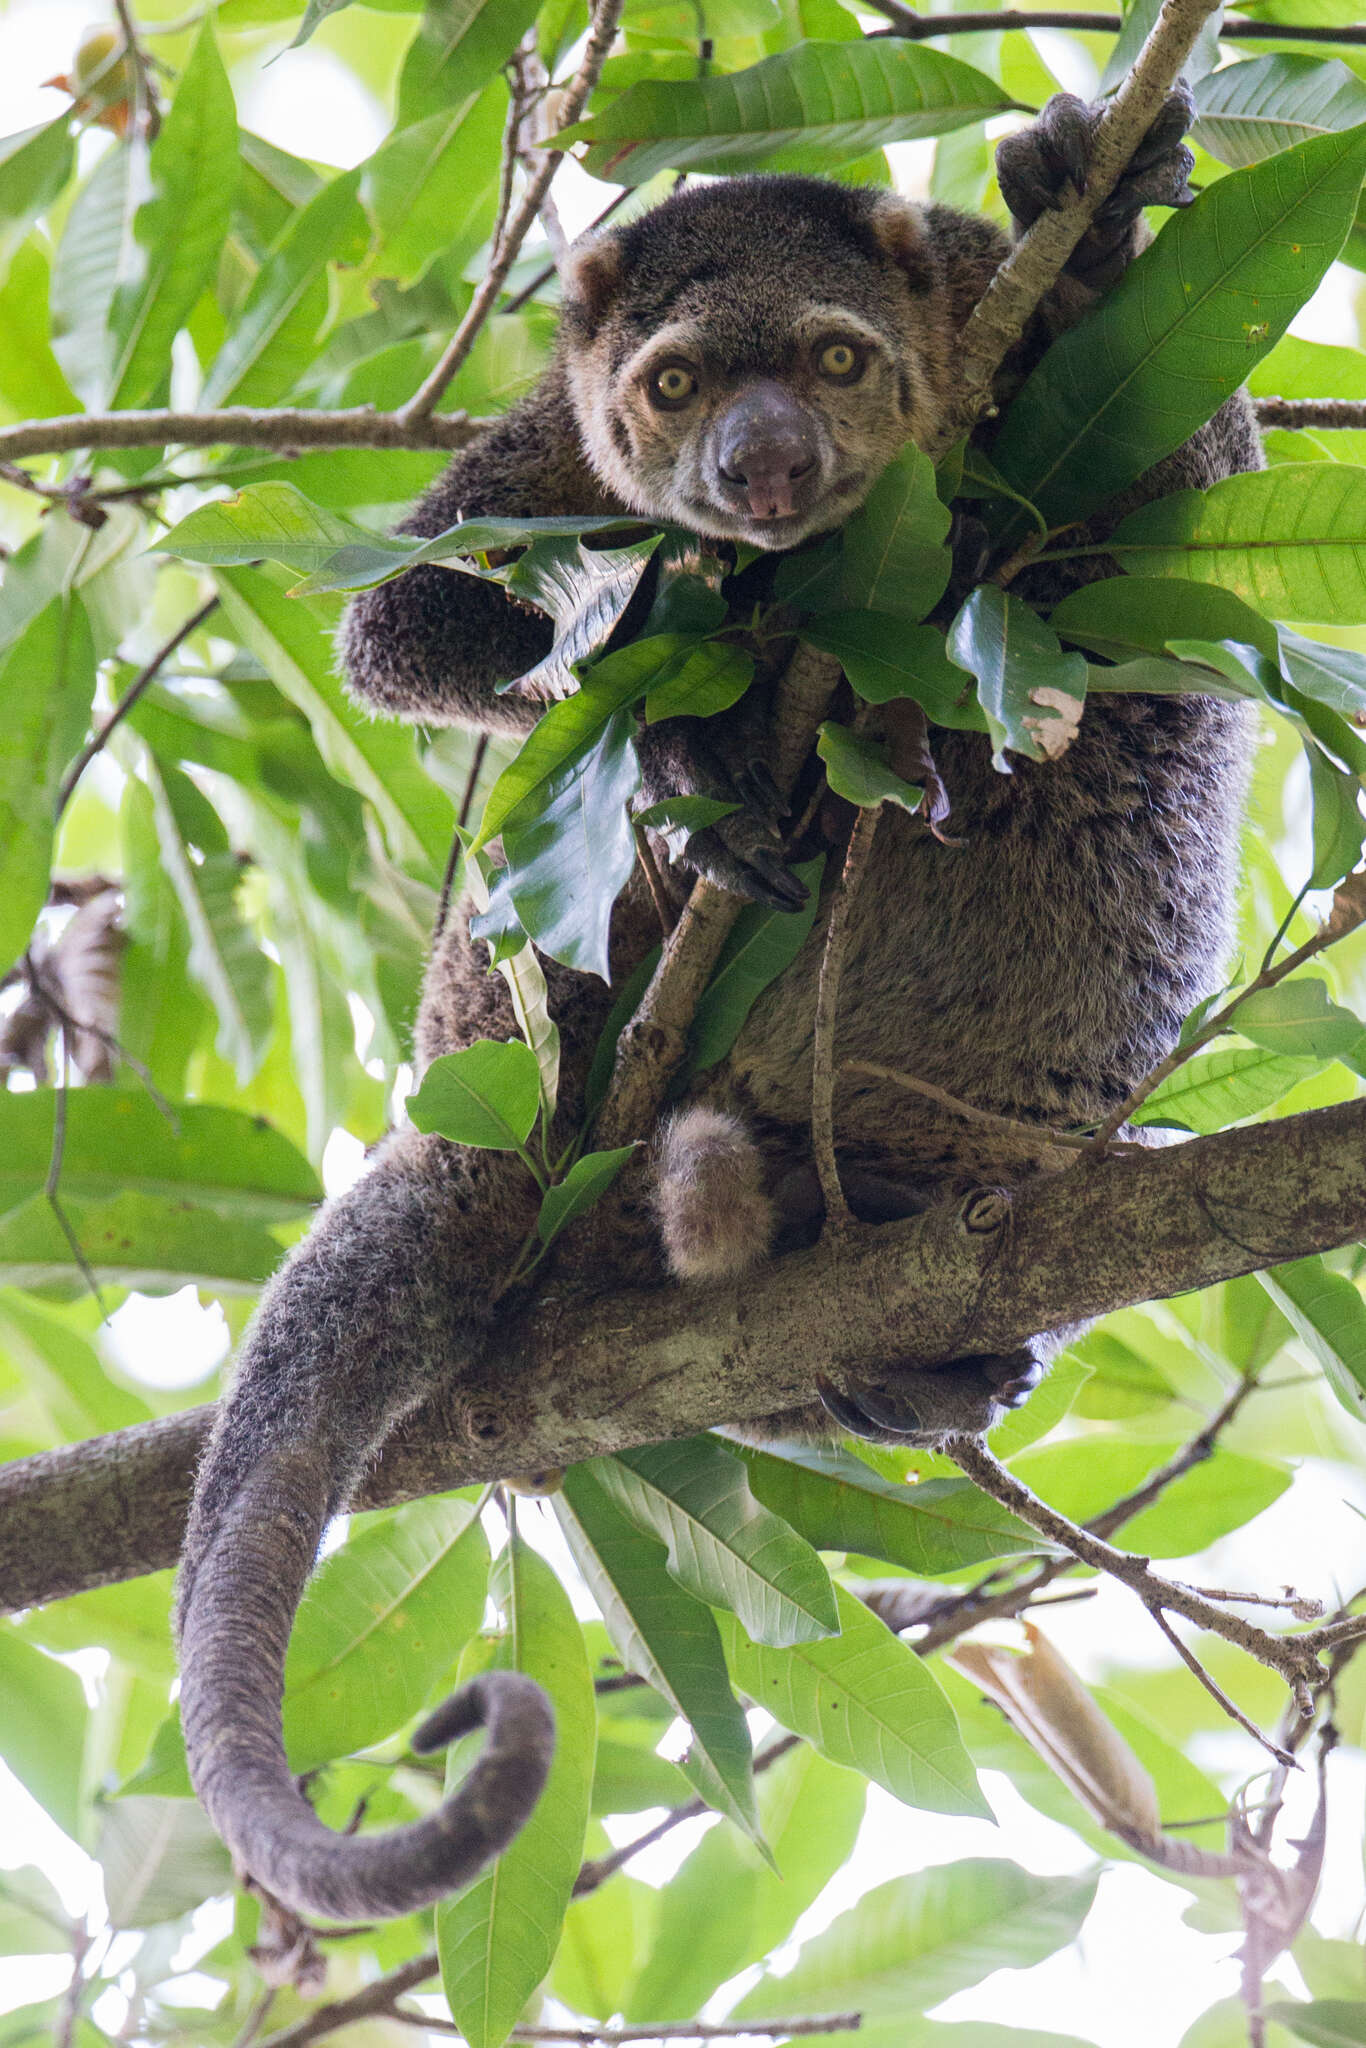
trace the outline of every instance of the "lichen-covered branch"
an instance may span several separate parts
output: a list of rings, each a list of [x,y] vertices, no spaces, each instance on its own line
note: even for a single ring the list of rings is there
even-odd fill
[[[808,1399],[816,1374],[885,1377],[889,1358],[911,1370],[963,1355],[1010,1352],[1035,1334],[1126,1306],[1187,1291],[1366,1237],[1366,1098],[1047,1176],[1018,1191],[989,1232],[965,1227],[975,1196],[904,1222],[851,1228],[834,1245],[788,1254],[733,1284],[538,1300],[509,1323],[460,1393],[462,1411],[499,1420],[477,1438],[447,1409],[426,1410],[392,1439],[357,1502],[374,1506],[778,1412]],[[0,1472],[0,1609],[13,1609],[175,1563],[196,1455],[209,1425],[207,1408],[15,1463]]]

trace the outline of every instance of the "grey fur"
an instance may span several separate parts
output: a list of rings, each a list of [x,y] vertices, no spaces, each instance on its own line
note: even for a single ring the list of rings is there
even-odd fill
[[[462,1811],[376,1841],[325,1839],[293,1787],[279,1743],[279,1675],[293,1607],[323,1528],[397,1418],[437,1388],[455,1400],[488,1326],[490,1297],[530,1219],[530,1186],[516,1161],[400,1131],[355,1190],[326,1209],[265,1296],[199,1477],[181,1581],[185,1729],[193,1776],[218,1827],[260,1881],[298,1908],[366,1917],[407,1910],[468,1874],[514,1834],[528,1802],[511,1796],[503,1741]],[[1026,1124],[1075,1124],[1103,1115],[1171,1045],[1183,1013],[1216,982],[1226,948],[1248,734],[1238,711],[1208,698],[1100,697],[1089,703],[1078,740],[1060,760],[996,775],[978,735],[934,735],[960,847],[941,846],[918,821],[892,811],[881,827],[874,872],[854,911],[836,1053],[897,1068]],[[709,454],[727,406],[759,378],[782,380],[805,412],[824,494],[799,490],[802,531],[845,518],[902,438],[932,422],[953,377],[954,339],[1006,247],[990,223],[818,181],[770,177],[693,189],[581,253],[555,363],[536,393],[456,459],[405,524],[430,535],[464,515],[677,510],[681,492],[700,526],[785,545],[794,529],[737,513],[729,529]],[[718,1223],[687,1208],[737,1191],[727,1268],[797,1241],[818,1226],[807,1134],[819,920],[794,968],[760,1000],[725,1066],[707,1078],[663,1146],[662,1203],[674,1265],[695,1268]],[[525,731],[538,705],[491,686],[534,665],[550,644],[547,623],[474,578],[423,568],[352,603],[341,642],[351,684],[370,704],[423,721]],[[844,1076],[836,1099],[841,1168],[854,1206],[871,1219],[921,1208],[958,1184],[1008,1181],[1041,1169],[1040,1146],[1006,1143],[889,1084]],[[851,1417],[896,1431],[983,1427],[1037,1372],[1035,1354],[963,1362],[865,1391]],[[514,1027],[503,988],[454,916],[434,944],[418,1027],[419,1061]],[[685,788],[725,782],[762,748],[760,686],[727,719],[654,729],[649,775]],[[1092,280],[1127,261],[1141,232],[1121,194],[1001,375],[1003,400],[1053,332],[1086,309]],[[649,1205],[621,1205],[608,1252],[590,1228],[566,1239],[559,1274],[574,1285],[658,1284],[665,1276]],[[1239,395],[1124,503],[1261,465],[1251,410]],[[609,998],[600,983],[547,966],[563,1043],[562,1129],[572,1130]],[[1067,108],[1010,148],[1008,185],[1023,215],[1056,188],[1086,129]],[[702,388],[692,416],[652,412],[622,367],[645,365],[661,323],[699,365]],[[813,372],[813,303],[870,348],[868,377],[847,391]],[[764,893],[753,819],[740,834],[690,850],[721,879]],[[614,921],[614,972],[639,958],[652,937],[650,904],[633,885]],[[1134,190],[1173,189],[1181,123],[1169,115],[1160,152],[1143,152]],[[547,1754],[524,1697],[512,1701],[534,1782]],[[1068,572],[1031,571],[1015,587],[1041,601],[1068,588]],[[1091,525],[1102,539],[1119,506]]]

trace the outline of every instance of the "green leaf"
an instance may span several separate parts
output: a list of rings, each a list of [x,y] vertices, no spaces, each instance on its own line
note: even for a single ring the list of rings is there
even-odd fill
[[[800,1447],[783,1456],[739,1445],[754,1496],[799,1531],[816,1549],[844,1551],[893,1563],[925,1578],[995,1559],[1038,1551],[1040,1541],[1032,1531],[966,1481],[939,1478],[908,1486],[882,1479],[858,1460],[833,1447]]]
[[[98,410],[106,404],[115,380],[113,340],[109,324],[110,311],[120,290],[134,287],[143,270],[143,254],[135,240],[134,223],[140,206],[149,198],[147,148],[140,138],[132,137],[103,155],[76,194],[64,225],[54,260],[51,290],[52,346],[65,377],[87,407]]]
[[[563,1531],[625,1666],[652,1685],[691,1726],[695,1738],[688,1770],[706,1798],[753,1838],[758,1831],[750,1740],[744,1715],[731,1689],[716,1624],[708,1609],[685,1592],[666,1572],[661,1545],[640,1533],[621,1513],[584,1466],[568,1471],[554,1506]]]
[[[1291,1479],[1286,1467],[1270,1460],[1233,1453],[1220,1445],[1209,1460],[1174,1481],[1159,1501],[1125,1524],[1124,1539],[1127,1548],[1157,1557],[1190,1556],[1254,1518],[1283,1494]],[[1012,1463],[1017,1476],[1056,1508],[1076,1521],[1086,1522],[1140,1486],[1152,1470],[1178,1451],[1179,1443],[1146,1440],[1064,1442],[1027,1451]]]
[[[231,1859],[202,1809],[195,1802],[137,1796],[108,1803],[103,1807],[96,1855],[102,1869],[110,1922],[115,1928],[145,1928],[182,1917],[216,1895],[230,1891],[233,1881]]]
[[[858,511],[845,524],[841,537],[842,575],[839,609],[867,610],[914,621],[923,620],[947,589],[952,559],[945,542],[952,514],[939,498],[933,464],[913,442],[908,442],[896,460],[884,471]]]
[[[132,226],[138,252],[114,291],[108,314],[111,341],[108,403],[114,407],[136,407],[153,401],[168,374],[172,337],[184,326],[203,289],[215,277],[229,228],[237,176],[237,123],[232,93],[216,45],[211,20],[199,31],[160,132],[151,147],[148,166],[149,195],[138,208]]]
[[[766,2018],[813,2011],[861,2010],[866,2016],[898,2019],[934,2006],[1001,1968],[1029,1968],[1076,1938],[1095,1895],[1095,1875],[1036,1877],[1002,1859],[965,1859],[892,1880],[875,1888],[819,1935],[804,1944],[792,1969],[782,1978],[764,1977],[735,2009],[734,2018]]]
[[[1338,59],[1319,61],[1310,56],[1280,54],[1229,65],[1201,79],[1196,89],[1197,118],[1192,138],[1220,161],[1238,167],[1256,163],[1318,135],[1349,129],[1366,121],[1366,84]]]
[[[0,1747],[6,1765],[57,1824],[75,1840],[80,1840],[81,1768],[88,1716],[82,1684],[76,1672],[21,1639],[10,1625],[0,1629],[0,1685],[6,1704]]]
[[[71,1939],[69,1919],[58,1894],[45,1874],[33,1864],[6,1871],[0,1878],[0,1941],[6,1954],[14,1956],[69,1953]]]
[[[452,814],[450,799],[421,767],[412,735],[392,725],[376,724],[350,701],[336,676],[334,647],[324,616],[306,604],[294,602],[264,573],[224,567],[215,577],[225,618],[239,644],[259,661],[276,687],[306,718],[321,757],[336,780],[359,793],[375,810],[394,859],[439,875],[449,847]]]
[[[486,800],[480,828],[470,851],[477,853],[501,832],[510,817],[521,808],[529,816],[545,802],[545,794],[560,776],[596,745],[609,721],[643,692],[646,682],[639,659],[623,660],[616,654],[597,664],[578,693],[551,706],[539,720],[513,761],[504,770]],[[620,651],[622,656],[635,657],[652,643],[642,641]]]
[[[323,1196],[313,1167],[287,1139],[258,1116],[208,1103],[175,1103],[167,1116],[142,1089],[109,1088],[72,1090],[65,1104],[61,1183],[64,1196],[98,1202],[125,1191],[205,1206],[218,1215],[260,1222],[284,1222],[305,1216]],[[53,1090],[0,1093],[0,1213],[29,1197],[44,1182],[52,1152],[55,1110]]]
[[[471,919],[471,933],[489,939],[493,949],[493,959],[508,988],[520,1034],[536,1056],[539,1072],[542,1121],[547,1130],[554,1113],[558,1095],[561,1043],[558,1027],[550,1014],[547,979],[534,951],[520,935],[515,944],[505,945],[479,929],[482,919]],[[465,861],[465,886],[472,901],[487,914],[491,897],[484,864],[476,856]],[[508,916],[515,922],[510,896],[505,897]]]
[[[1328,1268],[1316,1255],[1261,1271],[1255,1276],[1317,1359],[1332,1390],[1344,1408],[1359,1421],[1366,1419],[1366,1303],[1352,1281]]]
[[[503,835],[508,889],[520,924],[543,954],[608,981],[610,927],[613,908],[635,865],[636,850],[629,812],[630,802],[640,788],[641,774],[630,717],[619,711],[603,727],[593,747],[546,780],[534,805],[526,801],[505,821]]]
[[[753,170],[761,160],[767,168],[807,172],[829,171],[889,142],[940,134],[1007,110],[1016,103],[980,71],[922,45],[872,42],[805,42],[739,72],[695,81],[642,81],[596,113],[553,139],[558,148],[570,141],[589,141],[584,165],[592,174],[637,187],[665,170],[701,169],[720,174]]]
[[[675,673],[649,691],[646,701],[647,723],[675,716],[709,717],[730,708],[748,690],[754,674],[754,659],[740,648],[713,640],[698,647]]]
[[[244,1086],[261,1065],[273,1024],[267,960],[242,918],[236,898],[242,873],[233,852],[201,849],[203,857],[196,862],[171,796],[172,782],[149,757],[145,775],[153,797],[161,856],[190,934],[189,966],[212,1005],[218,1022],[216,1045],[222,1056],[234,1066],[239,1086]]]
[[[569,1599],[546,1562],[516,1536],[495,1563],[492,1594],[508,1616],[507,1654],[498,1661],[536,1680],[550,1696],[556,1723],[555,1751],[545,1790],[522,1832],[471,1889],[438,1907],[436,1925],[444,1989],[452,2014],[470,2048],[500,2048],[552,1964],[582,1858],[593,1776],[596,1716],[592,1678],[581,1631]]]
[[[627,2022],[684,2021],[695,2015],[723,1982],[773,1953],[852,1853],[865,1806],[866,1786],[860,1775],[834,1766],[804,1744],[764,1771],[759,1780],[760,1819],[773,1850],[777,1873],[766,1866],[752,1846],[730,1828],[713,1826],[662,1891],[656,1936],[624,2006]]]
[[[487,238],[499,192],[498,143],[508,106],[501,80],[474,79],[471,90],[440,106],[425,119],[395,129],[362,168],[360,198],[375,222],[376,245],[371,254],[384,276],[407,282],[427,271],[434,249],[440,248],[453,276]]]
[[[1107,546],[1124,569],[1218,584],[1272,617],[1354,625],[1366,608],[1366,468],[1334,463],[1281,464],[1268,471],[1232,476],[1204,491],[1182,491],[1137,510],[1122,521]]]
[[[934,1677],[917,1654],[845,1588],[835,1585],[842,1634],[777,1650],[751,1643],[733,1616],[720,1615],[719,1624],[736,1684],[785,1727],[809,1740],[831,1762],[856,1768],[906,1804],[945,1813],[989,1815],[952,1711]]]
[[[50,1416],[60,1442],[74,1442],[151,1419],[151,1407],[111,1377],[107,1365],[96,1350],[71,1324],[14,1289],[0,1290],[0,1359],[20,1376],[28,1399]],[[67,1647],[40,1637],[46,1647]],[[62,1602],[48,1612],[56,1612],[70,1603]]]
[[[1251,372],[1247,386],[1254,396],[1366,398],[1366,356],[1359,348],[1314,342],[1289,333]]]
[[[540,1107],[540,1074],[535,1054],[524,1042],[481,1039],[460,1051],[440,1056],[430,1063],[416,1092],[408,1098],[407,1115],[419,1131],[436,1133],[452,1142],[505,1151],[520,1151],[529,1137]]]
[[[460,522],[425,541],[411,535],[366,533],[364,539],[347,543],[295,588],[294,595],[318,595],[374,587],[412,566],[436,563],[487,581],[508,582],[508,571],[484,567],[471,558],[507,549],[525,547],[549,539],[640,528],[640,520],[627,517],[568,515],[542,518],[483,518]]]
[[[1328,760],[1317,746],[1306,743],[1313,807],[1312,825],[1313,863],[1308,885],[1315,889],[1330,889],[1359,865],[1366,832],[1366,819],[1361,810],[1361,783],[1357,775],[1346,773]]]
[[[753,1640],[782,1647],[838,1633],[839,1621],[830,1579],[814,1548],[752,1495],[743,1461],[715,1437],[702,1435],[591,1460],[586,1467],[615,1504],[640,1529],[665,1545],[668,1572],[699,1601],[735,1613]]]
[[[595,1814],[612,1814],[686,1803],[691,1789],[677,1766],[651,1749],[631,1742],[613,1740],[600,1734],[596,1754],[592,1808]]]
[[[678,796],[666,798],[632,814],[637,825],[663,832],[676,832],[682,835],[683,840],[739,810],[739,803],[701,796]]]
[[[802,625],[802,641],[837,657],[853,690],[865,701],[880,704],[908,698],[920,703],[930,721],[945,727],[985,731],[985,718],[961,670],[948,659],[943,633],[928,625],[914,625],[885,613],[854,611],[831,613]]]
[[[1331,709],[1356,728],[1366,722],[1366,659],[1355,650],[1309,640],[1287,628],[1280,628],[1278,633],[1281,660],[1285,675],[1301,696]]]
[[[1248,604],[1220,586],[1137,573],[1108,577],[1071,592],[1052,610],[1049,623],[1057,634],[1102,655],[1123,661],[1137,649],[1163,655],[1173,641],[1233,642],[1252,646],[1270,661],[1278,659],[1277,630]]]
[[[636,1149],[634,1143],[613,1150],[584,1153],[571,1167],[564,1178],[545,1191],[537,1221],[537,1231],[542,1243],[548,1245],[574,1220],[596,1204]]]
[[[579,688],[576,665],[599,651],[622,616],[661,537],[653,536],[618,549],[587,549],[579,538],[553,537],[535,541],[512,565],[495,573],[514,597],[531,603],[552,619],[556,639],[547,657],[517,680],[521,691],[543,698],[564,698]]]
[[[1199,1055],[1168,1077],[1133,1118],[1136,1123],[1175,1124],[1204,1135],[1256,1115],[1275,1104],[1308,1075],[1320,1070],[1324,1062],[1317,1059],[1277,1053],[1259,1047],[1212,1051]]]
[[[1062,651],[1056,634],[1030,607],[991,583],[974,588],[960,609],[948,633],[947,648],[951,661],[976,677],[978,699],[985,714],[993,746],[993,765],[1004,774],[1010,772],[1007,750],[1037,761],[1055,758],[1067,748],[1078,729],[1087,686],[1087,664],[1080,654]]]
[[[1235,1013],[1237,1031],[1244,1037],[1273,1052],[1325,1060],[1340,1058],[1352,1062],[1361,1056],[1366,1028],[1356,1016],[1331,1000],[1325,983],[1319,978],[1298,976],[1247,996]]]
[[[5,224],[0,236],[0,258],[19,244],[33,219],[55,201],[69,182],[76,158],[69,113],[58,118],[0,140],[0,221]]]
[[[1268,2016],[1286,2027],[1298,2039],[1310,2044],[1312,2048],[1361,2048],[1366,2042],[1366,2002],[1325,1999],[1306,2004],[1276,2001],[1266,2007]]]
[[[1366,128],[1317,139],[1216,182],[1189,208],[1174,214],[1093,313],[1056,341],[1013,401],[991,456],[1009,483],[1035,504],[1051,525],[1078,517],[1107,500],[1188,439],[1275,343],[1336,258],[1353,217],[1366,163]],[[1006,535],[1025,531],[1026,517],[1017,511],[1006,524]]]
[[[358,255],[366,238],[366,222],[356,197],[360,173],[357,169],[333,178],[292,218],[257,275],[207,375],[200,402],[205,410],[230,404],[268,406],[285,396],[312,362],[328,309],[328,264]]]
[[[156,551],[210,566],[245,566],[266,558],[296,570],[311,571],[332,558],[343,545],[370,543],[372,537],[345,517],[316,505],[287,481],[269,481],[247,486],[232,496],[200,505],[156,541]]]
[[[885,801],[895,802],[912,814],[920,809],[924,795],[923,788],[909,784],[891,768],[887,742],[859,734],[833,721],[825,721],[818,730],[817,753],[826,764],[828,784],[835,793],[860,806],[878,809]]]
[[[712,1067],[729,1052],[760,994],[794,961],[814,923],[819,907],[820,881],[824,866],[824,855],[794,867],[792,872],[808,889],[808,902],[795,912],[780,912],[753,903],[744,908],[720,953],[712,978],[695,1008],[687,1072],[692,1075]]]
[[[183,1194],[172,1197],[130,1192],[100,1200],[62,1199],[62,1211],[95,1281],[150,1292],[177,1291],[188,1283],[200,1283],[219,1293],[256,1293],[279,1264],[280,1244],[263,1227],[187,1202]],[[37,1194],[0,1215],[0,1283],[26,1288],[57,1287],[83,1294],[87,1276],[46,1196]]]
[[[404,62],[398,91],[399,125],[406,126],[454,104],[483,87],[509,57],[537,15],[536,0],[441,0],[441,4],[428,6]]]
[[[284,1728],[291,1769],[300,1772],[383,1740],[409,1721],[483,1619],[489,1546],[478,1521],[478,1499],[451,1497],[421,1500],[367,1519],[346,1544],[328,1556],[309,1586],[291,1636],[285,1672]]]
[[[47,898],[53,847],[55,801],[61,778],[86,731],[95,681],[95,654],[85,608],[73,593],[52,598],[19,635],[0,663],[0,696],[6,711],[0,731],[0,973],[7,969],[29,944],[37,916]]]

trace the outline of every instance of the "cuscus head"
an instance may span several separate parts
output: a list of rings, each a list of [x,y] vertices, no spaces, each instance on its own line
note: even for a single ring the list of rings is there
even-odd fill
[[[775,174],[688,188],[630,223],[583,242],[571,253],[560,347],[589,458],[611,491],[634,510],[706,534],[780,550],[846,520],[905,441],[929,429],[945,376],[941,273],[919,209],[894,194]]]

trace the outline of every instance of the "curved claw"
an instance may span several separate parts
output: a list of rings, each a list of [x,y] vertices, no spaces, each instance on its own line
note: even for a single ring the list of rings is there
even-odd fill
[[[801,908],[808,899],[808,890],[789,870],[777,848],[765,842],[753,819],[741,812],[689,837],[684,858],[705,879],[730,892],[787,913]],[[728,836],[724,827],[734,824],[736,830]]]
[[[825,1410],[840,1427],[851,1435],[877,1440],[880,1431],[876,1424],[870,1425],[870,1421],[859,1401],[822,1376],[817,1376],[815,1383],[817,1394]]]

